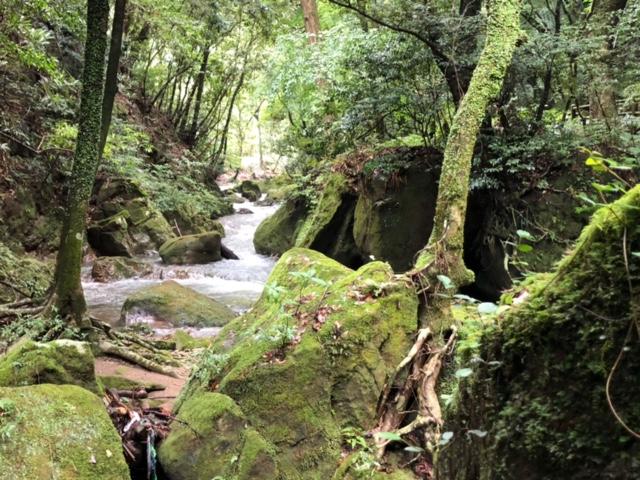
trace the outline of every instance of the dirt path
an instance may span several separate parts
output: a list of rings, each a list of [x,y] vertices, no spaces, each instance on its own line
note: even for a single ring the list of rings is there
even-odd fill
[[[149,393],[149,400],[156,399],[161,402],[158,406],[162,406],[167,409],[171,410],[176,399],[187,380],[189,375],[190,367],[186,366],[175,368],[178,378],[172,377],[158,373],[148,371],[139,367],[120,360],[107,357],[97,357],[95,367],[96,376],[114,376],[123,378],[144,385],[157,384],[165,386],[165,390]]]

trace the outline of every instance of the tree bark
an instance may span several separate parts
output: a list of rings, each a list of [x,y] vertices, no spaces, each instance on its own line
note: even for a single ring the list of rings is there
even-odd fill
[[[466,214],[469,183],[473,153],[478,133],[490,101],[498,95],[521,33],[519,17],[521,6],[521,0],[491,0],[488,5],[489,13],[485,45],[473,74],[468,90],[461,102],[454,117],[445,149],[441,175],[439,183],[434,225],[428,244],[418,257],[415,267],[417,271],[423,270],[434,262],[445,270],[438,272],[449,276],[458,287],[473,281],[473,274],[464,266],[463,257],[464,223]]]
[[[55,302],[59,315],[74,322],[79,326],[85,326],[86,304],[81,284],[81,270],[83,237],[88,204],[96,174],[100,156],[99,146],[101,129],[101,119],[105,74],[105,59],[109,13],[109,0],[87,0],[87,33],[79,121],[79,126],[71,178],[61,236],[61,243],[57,258],[55,278]]]
[[[126,9],[126,0],[115,0],[114,16],[112,26],[109,54],[106,73],[103,102],[99,151],[100,157],[102,156],[108,135],[112,118],[113,107],[118,88],[118,76],[119,64],[122,51],[122,42],[124,30],[124,25]]]
[[[203,56],[201,65],[197,80],[197,89],[191,126],[187,139],[187,143],[193,146],[196,139],[198,128],[198,121],[200,114],[205,81],[208,65],[208,61],[210,53],[210,47],[206,46],[203,53]]]
[[[305,30],[308,36],[309,44],[316,44],[319,40],[320,28],[320,24],[316,0],[300,0],[304,18]]]

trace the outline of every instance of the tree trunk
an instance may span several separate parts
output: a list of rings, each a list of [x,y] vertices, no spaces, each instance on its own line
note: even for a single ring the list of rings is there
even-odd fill
[[[101,128],[101,116],[105,75],[105,59],[109,13],[109,0],[88,0],[87,9],[87,32],[79,122],[79,127],[65,216],[62,229],[60,247],[57,258],[55,280],[56,305],[59,315],[74,322],[79,326],[85,326],[86,304],[81,284],[81,270],[83,237],[88,204],[96,174],[100,156],[99,147]]]
[[[595,75],[591,74],[590,115],[593,119],[599,119],[605,121],[609,129],[617,122],[618,114],[616,103],[616,95],[613,74],[611,70],[611,58],[615,49],[615,44],[610,35],[611,29],[617,24],[619,12],[625,8],[627,0],[597,0],[593,2],[592,21],[594,25],[593,34],[603,37],[601,48],[595,55],[595,65],[586,65],[590,72],[595,72]]]
[[[521,0],[491,0],[488,5],[489,15],[485,45],[473,74],[467,93],[462,100],[452,123],[445,151],[439,185],[434,225],[428,244],[419,256],[415,266],[416,270],[421,271],[434,262],[445,269],[439,272],[449,276],[457,286],[465,285],[474,279],[472,273],[465,268],[463,260],[464,223],[466,212],[472,159],[478,132],[489,104],[500,92],[504,78],[521,34],[519,19]]]
[[[317,5],[316,0],[301,0],[301,5],[303,13],[305,28],[308,38],[310,44],[318,43],[320,31],[320,25]]]
[[[200,114],[205,81],[208,65],[208,61],[210,53],[210,47],[208,46],[204,49],[203,56],[200,70],[198,74],[197,83],[197,89],[194,107],[194,111],[189,134],[188,133],[187,143],[193,146],[196,139],[198,128],[198,121]]]
[[[126,0],[116,0],[111,35],[109,54],[106,74],[102,112],[99,152],[100,156],[102,156],[110,128],[114,103],[118,88],[118,76],[119,64],[122,51],[122,44],[126,7]]]

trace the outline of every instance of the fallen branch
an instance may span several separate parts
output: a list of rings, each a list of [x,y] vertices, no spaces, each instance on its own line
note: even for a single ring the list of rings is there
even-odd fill
[[[177,373],[172,369],[164,366],[157,362],[146,358],[130,349],[117,345],[111,342],[102,340],[98,342],[98,349],[104,354],[117,357],[140,366],[150,371],[163,374],[174,378],[178,378]]]

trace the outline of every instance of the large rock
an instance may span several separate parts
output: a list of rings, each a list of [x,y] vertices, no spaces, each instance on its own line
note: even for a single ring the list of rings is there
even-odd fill
[[[61,479],[124,480],[130,478],[128,467],[122,452],[121,439],[113,426],[101,400],[95,395],[79,387],[70,385],[38,385],[18,388],[0,388],[0,477],[10,480]]]
[[[205,392],[197,395],[186,401],[173,426],[171,435],[162,443],[159,452],[164,473],[172,480],[197,480],[217,478],[257,479],[278,479],[278,469],[276,465],[274,448],[254,429],[247,425],[247,421],[238,405],[230,397],[216,393]]]
[[[131,278],[135,278],[148,276],[153,273],[153,266],[147,263],[126,257],[99,257],[94,262],[91,273],[93,280],[104,283]]]
[[[144,288],[128,297],[123,306],[121,316],[121,321],[127,324],[132,317],[141,315],[153,317],[156,321],[167,322],[175,326],[208,327],[224,325],[236,316],[234,312],[224,305],[189,288],[185,287],[174,281],[166,281],[160,284]]]
[[[209,232],[200,234],[184,236],[170,240],[161,246],[159,252],[164,263],[181,265],[186,264],[204,264],[218,261],[222,259],[221,250],[221,236],[219,232]]]
[[[599,210],[582,233],[573,251],[562,260],[552,274],[540,274],[530,278],[509,297],[528,298],[505,313],[498,322],[485,322],[472,334],[479,346],[458,359],[458,365],[473,365],[474,374],[452,389],[458,393],[446,415],[446,428],[454,433],[454,440],[439,455],[437,478],[444,480],[510,479],[591,479],[628,480],[640,478],[640,448],[637,441],[612,414],[613,408],[626,424],[637,431],[640,420],[640,348],[636,327],[640,321],[640,258],[630,252],[640,252],[640,186],[636,186],[620,200]],[[470,429],[487,431],[483,439],[467,434]]]
[[[111,256],[130,256],[158,248],[168,240],[174,237],[172,229],[166,219],[154,205],[140,186],[132,180],[123,178],[114,178],[98,182],[97,193],[95,194],[96,204],[93,215],[94,222],[88,227],[88,239],[91,246],[98,255]]]
[[[261,190],[258,184],[254,182],[249,180],[245,180],[235,189],[241,196],[252,202],[259,200],[261,196]]]
[[[0,386],[21,386],[47,383],[52,384],[71,384],[80,386],[95,393],[99,393],[99,388],[96,380],[94,368],[94,358],[89,344],[70,340],[58,340],[45,343],[39,343],[28,340],[23,341],[12,347],[8,353],[0,358]]]
[[[437,194],[437,181],[439,177],[439,167],[430,167],[422,162],[413,165],[405,171],[398,174],[396,181],[392,181],[388,176],[375,171],[361,176],[359,194],[355,212],[353,234],[357,246],[365,258],[373,257],[387,261],[397,271],[406,271],[413,265],[415,254],[426,244],[433,226],[433,219]]]
[[[308,212],[308,208],[303,201],[290,199],[285,202],[274,214],[263,221],[256,230],[253,241],[255,249],[259,253],[266,255],[281,255],[294,246],[298,232],[302,226]]]
[[[0,243],[0,303],[9,303],[15,301],[17,294],[32,297],[42,297],[51,285],[53,270],[51,266],[32,257],[27,255],[19,255],[15,253],[2,243]]]
[[[254,308],[225,327],[195,369],[177,404],[179,417],[193,420],[204,432],[223,430],[222,436],[206,435],[206,441],[196,442],[192,433],[180,428],[171,433],[159,453],[160,462],[167,471],[178,472],[178,479],[226,477],[229,467],[217,464],[205,452],[232,452],[241,466],[247,458],[261,458],[258,468],[252,459],[245,473],[238,474],[237,479],[330,479],[341,459],[342,428],[349,426],[365,430],[374,425],[378,397],[387,377],[409,350],[417,321],[418,300],[414,289],[405,282],[395,281],[390,266],[375,261],[355,272],[312,250],[292,249],[281,258],[269,278],[267,288]],[[239,439],[246,438],[252,430],[259,454],[249,457]],[[228,418],[221,429],[217,426],[222,418]],[[190,461],[185,461],[183,455],[190,451]]]

